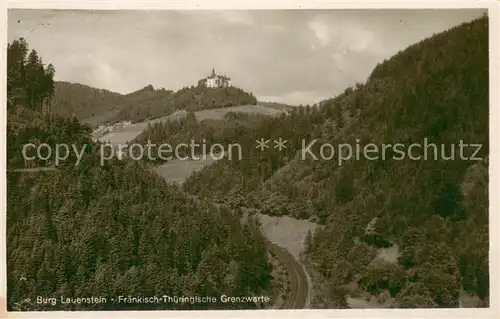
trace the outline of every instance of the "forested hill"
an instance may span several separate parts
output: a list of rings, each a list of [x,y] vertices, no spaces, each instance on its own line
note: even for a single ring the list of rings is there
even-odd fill
[[[315,289],[314,307],[348,307],[348,301],[355,299],[378,301],[386,307],[459,307],[459,295],[466,292],[481,299],[476,305],[488,306],[489,282],[488,257],[488,87],[488,18],[484,17],[456,27],[415,44],[378,65],[364,84],[360,83],[337,97],[320,102],[320,108],[301,108],[277,119],[268,119],[257,126],[240,133],[238,141],[247,152],[242,161],[222,160],[192,176],[184,185],[187,191],[222,202],[240,198],[240,203],[271,215],[288,215],[303,219],[313,218],[323,223],[323,228],[309,239],[309,267],[314,279]],[[389,147],[384,159],[380,150],[383,144],[401,143],[407,147],[413,143],[425,144],[424,139],[437,145],[437,153],[431,149],[426,160],[401,159],[399,154]],[[339,164],[338,146],[343,143],[363,147],[371,142],[378,146],[379,154],[368,153],[371,158],[354,157]],[[255,139],[287,139],[287,148],[281,151],[271,148],[263,152],[254,147]],[[300,158],[301,140],[312,141],[315,137],[319,140],[311,150],[320,160],[314,160],[308,154],[305,161]],[[335,155],[331,160],[321,160],[319,146],[325,143],[333,144]],[[460,159],[460,140],[467,144],[483,145],[475,155],[476,147],[463,148],[466,160]],[[444,156],[449,157],[455,146],[455,160],[443,160],[441,145],[445,147]],[[423,149],[415,149],[412,156],[423,155]],[[326,157],[330,156],[330,148],[326,148]]]
[[[221,88],[210,88],[194,86],[186,87],[176,91],[161,89],[155,89],[150,85],[131,93],[124,95],[75,83],[63,82],[55,82],[54,89],[54,96],[51,102],[51,108],[54,113],[63,116],[75,116],[94,127],[108,122],[129,121],[136,122],[165,116],[179,110],[194,111],[213,108],[220,108],[241,105],[254,105],[258,102],[252,94],[235,87]]]
[[[242,224],[239,217],[228,211],[193,199],[174,186],[166,184],[163,179],[143,167],[140,163],[117,160],[100,165],[99,150],[89,137],[90,128],[76,120],[56,116],[47,111],[45,101],[54,94],[52,65],[45,67],[35,51],[29,53],[26,41],[19,39],[8,45],[8,84],[7,153],[9,169],[27,167],[20,154],[24,144],[28,143],[56,145],[60,143],[73,144],[79,149],[87,143],[86,152],[78,166],[71,157],[68,165],[61,165],[58,170],[46,172],[7,172],[7,306],[10,311],[73,310],[208,309],[247,308],[269,306],[269,304],[221,303],[220,295],[239,296],[268,295],[270,280],[266,246],[256,225],[250,223]],[[193,302],[121,303],[111,299],[120,296],[161,296],[212,297],[218,301],[203,300]],[[84,298],[93,296],[107,298],[104,303],[60,303],[61,298]],[[50,298],[56,298],[56,305],[51,304]],[[45,303],[37,301],[39,297],[44,297]],[[112,93],[102,93],[112,99]]]
[[[75,116],[80,119],[87,119],[96,116],[103,116],[120,107],[120,103],[123,98],[122,94],[95,88],[89,86],[76,83],[63,82],[57,81],[54,85],[54,97],[52,101],[52,111],[60,116],[69,117]]]

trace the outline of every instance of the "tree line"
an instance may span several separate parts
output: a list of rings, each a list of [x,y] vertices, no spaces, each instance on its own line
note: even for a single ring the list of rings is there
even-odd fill
[[[184,87],[176,91],[168,90],[163,88],[155,89],[151,84],[130,94],[121,94],[74,83],[62,82],[55,82],[54,98],[50,101],[53,113],[67,117],[75,116],[94,127],[103,124],[124,121],[138,122],[161,117],[169,115],[176,111],[193,111],[242,105],[254,105],[258,102],[253,94],[236,87],[220,88],[211,88],[195,86]]]

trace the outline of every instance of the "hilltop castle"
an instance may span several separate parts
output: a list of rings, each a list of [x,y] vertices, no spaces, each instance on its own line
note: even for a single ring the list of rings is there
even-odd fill
[[[215,70],[213,67],[212,72],[209,76],[198,81],[198,85],[201,86],[205,86],[211,88],[219,88],[230,87],[231,85],[231,79],[225,75],[220,75],[216,74]]]

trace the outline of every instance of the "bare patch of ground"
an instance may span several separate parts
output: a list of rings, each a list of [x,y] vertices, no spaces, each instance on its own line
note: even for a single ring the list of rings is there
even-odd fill
[[[106,134],[99,138],[99,140],[106,143],[115,144],[125,144],[133,140],[141,133],[143,129],[136,129],[135,131],[131,128],[128,130],[123,130],[111,132]]]
[[[391,263],[396,264],[398,263],[398,258],[400,254],[397,244],[392,244],[394,245],[388,248],[381,248],[377,250],[377,254],[375,258],[377,260],[381,259]]]
[[[165,179],[170,182],[179,183],[183,183],[193,172],[198,171],[202,169],[207,165],[209,165],[216,161],[212,156],[207,156],[206,159],[194,160],[181,160],[177,159],[173,160],[159,166],[155,167],[155,171],[161,176]]]
[[[317,226],[317,224],[304,220],[299,220],[288,216],[274,217],[258,213],[256,214],[261,224],[262,232],[267,239],[276,244],[286,249],[298,260],[299,260],[301,252],[303,251],[305,239],[309,230],[313,234]]]

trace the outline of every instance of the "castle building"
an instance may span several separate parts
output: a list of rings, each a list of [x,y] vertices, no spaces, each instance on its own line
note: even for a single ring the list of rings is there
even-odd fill
[[[213,67],[212,72],[209,76],[198,81],[198,85],[201,86],[205,86],[211,88],[219,88],[230,87],[231,85],[231,79],[225,75],[222,75],[216,74],[215,70]]]

